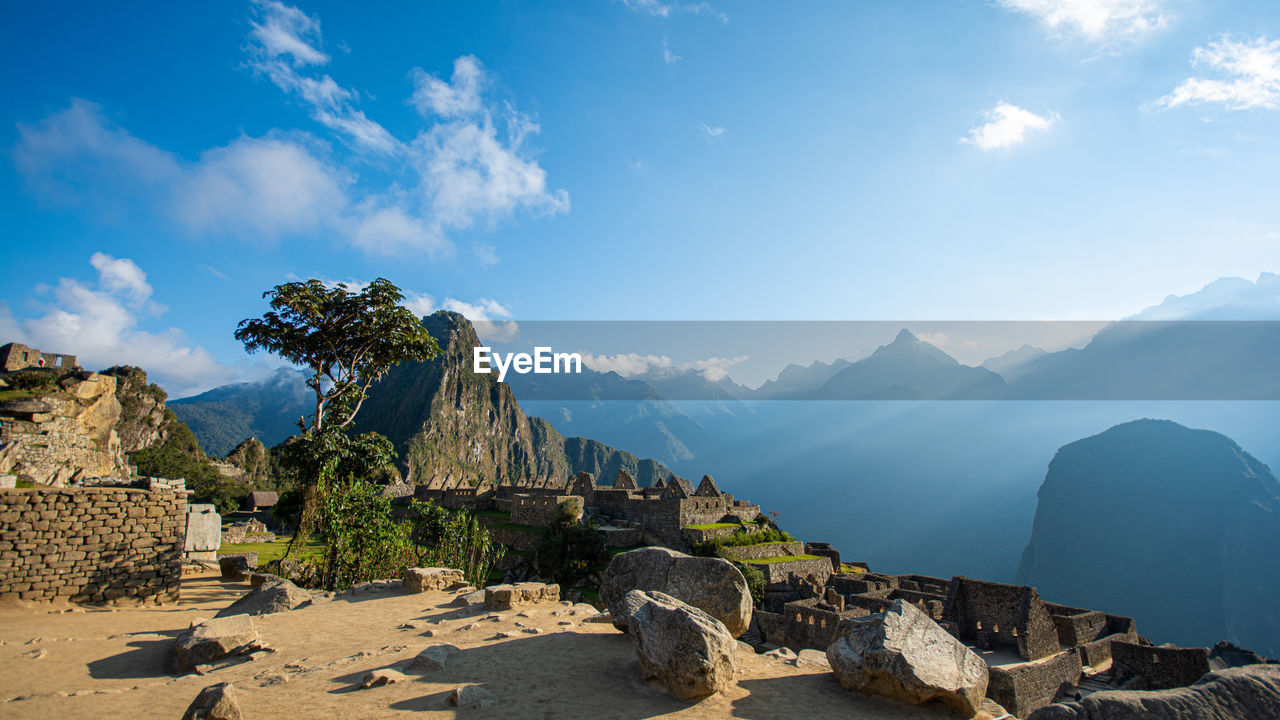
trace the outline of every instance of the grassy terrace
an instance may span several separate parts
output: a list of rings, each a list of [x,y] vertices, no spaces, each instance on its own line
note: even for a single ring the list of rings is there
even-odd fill
[[[708,524],[687,525],[684,529],[703,530],[710,530],[724,528],[735,528],[739,527],[739,523],[710,523]]]
[[[785,562],[809,560],[818,560],[823,558],[814,555],[804,554],[799,555],[794,555],[768,558],[754,559],[743,561],[750,564],[771,564]]]
[[[278,559],[283,556],[289,542],[289,538],[282,538],[270,543],[221,544],[218,553],[239,553],[254,552],[258,553],[258,560],[260,565]],[[301,556],[318,556],[322,554],[326,546],[321,540],[314,536],[299,548]]]
[[[510,512],[490,509],[488,510],[478,510],[473,513],[476,517],[490,518],[494,518],[502,520],[508,520],[510,517]]]

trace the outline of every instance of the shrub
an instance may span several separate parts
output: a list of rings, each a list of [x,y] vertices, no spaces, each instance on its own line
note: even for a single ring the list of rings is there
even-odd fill
[[[734,564],[741,572],[747,582],[752,599],[756,606],[761,606],[763,602],[763,597],[766,580],[764,573],[760,569],[748,564]]]
[[[12,389],[42,392],[50,392],[57,389],[58,373],[51,369],[44,369],[28,368],[13,373],[7,376],[6,380]]]
[[[534,557],[539,573],[553,578],[557,583],[567,587],[587,573],[594,567],[604,564],[608,556],[607,544],[603,534],[592,526],[578,522],[573,512],[565,509],[547,532],[534,551]]]

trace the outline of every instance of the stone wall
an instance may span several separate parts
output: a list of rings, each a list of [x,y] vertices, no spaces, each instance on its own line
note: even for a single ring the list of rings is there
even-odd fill
[[[1018,717],[1027,717],[1032,712],[1051,703],[1064,684],[1074,685],[1079,681],[1082,671],[1081,657],[1074,651],[1070,650],[1042,660],[1005,667],[990,667],[987,696],[1002,706],[1010,713]]]
[[[770,613],[758,610],[754,614],[766,642],[788,647],[793,650],[810,649],[824,650],[835,641],[840,622],[847,617],[862,616],[859,612],[841,612],[817,599],[813,598],[786,603],[781,613]]]
[[[1111,643],[1113,667],[1116,671],[1125,675],[1140,676],[1145,680],[1145,689],[1164,689],[1186,686],[1192,684],[1209,671],[1209,650],[1205,648],[1155,647],[1117,641]]]
[[[777,541],[752,545],[717,548],[717,554],[721,557],[736,562],[769,558],[790,556],[804,554],[804,545],[798,541]]]
[[[765,580],[767,584],[782,583],[788,583],[793,577],[803,580],[812,575],[816,579],[818,586],[825,585],[827,578],[832,574],[830,559],[823,557],[808,558],[778,562],[769,562],[757,561],[748,563],[762,572],[765,576]]]
[[[583,512],[583,497],[574,495],[543,495],[517,494],[512,497],[511,513],[510,518],[513,523],[543,527],[547,527],[555,523],[562,514],[567,511],[576,518],[580,518]]]
[[[1050,656],[1059,651],[1058,633],[1045,605],[1034,588],[971,579],[958,576],[951,581],[943,618],[954,625],[958,637],[964,640],[972,640],[980,647],[987,648],[997,645],[1014,646],[1023,660],[1034,660]]]
[[[178,599],[186,515],[185,493],[156,484],[154,489],[123,487],[0,490],[0,600],[99,602],[131,598],[159,603]]]

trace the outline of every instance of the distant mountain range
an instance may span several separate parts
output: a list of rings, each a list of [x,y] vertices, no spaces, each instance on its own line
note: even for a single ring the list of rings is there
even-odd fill
[[[169,401],[168,406],[180,420],[189,426],[205,451],[212,457],[224,457],[245,439],[253,437],[272,447],[298,431],[296,423],[300,417],[314,412],[314,396],[305,383],[305,376],[300,370],[281,368],[267,380],[221,386],[195,396]]]

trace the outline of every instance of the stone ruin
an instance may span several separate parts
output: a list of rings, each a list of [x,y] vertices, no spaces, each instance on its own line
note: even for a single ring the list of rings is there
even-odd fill
[[[20,343],[8,343],[0,347],[0,371],[9,372],[30,368],[44,368],[68,371],[79,368],[76,356],[56,353],[46,353]]]

